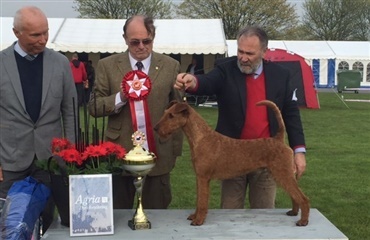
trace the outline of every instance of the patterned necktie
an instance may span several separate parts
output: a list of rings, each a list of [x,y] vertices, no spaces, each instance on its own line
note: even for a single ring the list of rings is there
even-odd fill
[[[143,66],[142,62],[137,62],[136,65],[139,71],[142,71],[143,67]]]
[[[29,61],[33,61],[35,58],[35,56],[27,54],[24,58],[28,60]]]

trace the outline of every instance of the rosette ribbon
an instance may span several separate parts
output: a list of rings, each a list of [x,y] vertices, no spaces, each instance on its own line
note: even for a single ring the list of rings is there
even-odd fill
[[[145,134],[146,138],[144,142],[143,147],[156,154],[153,130],[151,122],[149,113],[149,109],[147,99],[151,90],[151,81],[148,75],[141,71],[134,70],[129,72],[124,76],[121,86],[125,95],[128,100],[130,107],[131,114],[133,127],[134,132],[139,131],[143,132]]]

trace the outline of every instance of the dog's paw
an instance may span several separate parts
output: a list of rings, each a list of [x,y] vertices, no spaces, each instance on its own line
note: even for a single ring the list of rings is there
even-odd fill
[[[298,215],[298,211],[295,211],[291,210],[286,213],[288,216],[297,216]]]
[[[190,215],[189,215],[187,219],[187,220],[191,220],[195,219],[195,213]]]
[[[197,218],[193,220],[192,219],[191,225],[194,226],[198,226],[203,225],[204,221],[204,219],[201,219]]]
[[[200,217],[196,213],[192,213],[194,214],[189,215],[187,219],[188,220],[192,221],[191,222],[191,225],[194,226],[199,226],[203,224],[205,220],[205,216],[204,218]]]
[[[308,224],[308,220],[301,220],[303,219],[300,220],[296,222],[296,226],[307,226]]]

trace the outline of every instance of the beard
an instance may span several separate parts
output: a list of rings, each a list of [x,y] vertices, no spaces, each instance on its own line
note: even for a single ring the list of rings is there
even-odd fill
[[[262,61],[260,61],[254,64],[252,63],[246,62],[248,63],[241,63],[239,59],[237,62],[238,67],[242,73],[248,74],[252,74],[252,73],[256,72],[256,71],[260,65]]]

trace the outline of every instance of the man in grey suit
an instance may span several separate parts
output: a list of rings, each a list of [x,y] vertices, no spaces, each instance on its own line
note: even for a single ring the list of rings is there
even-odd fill
[[[61,54],[46,48],[49,28],[47,18],[41,10],[31,5],[20,9],[15,13],[13,31],[18,40],[8,48],[0,52],[1,63],[0,92],[0,197],[5,198],[9,189],[14,182],[31,176],[49,186],[48,173],[35,165],[38,160],[47,160],[51,155],[51,142],[54,137],[65,137],[74,142],[74,115],[73,98],[76,99],[76,93],[68,59]],[[44,231],[53,219],[53,206],[52,201],[44,212]]]
[[[177,61],[169,57],[152,51],[155,34],[155,30],[153,19],[145,16],[134,16],[126,20],[123,30],[123,36],[128,47],[128,51],[123,53],[115,55],[99,60],[96,70],[96,78],[95,83],[89,104],[90,114],[96,117],[108,116],[108,121],[106,133],[106,140],[121,144],[128,151],[133,148],[131,137],[134,131],[133,124],[137,123],[131,118],[136,112],[134,107],[126,97],[121,88],[121,84],[124,77],[127,73],[133,70],[140,70],[148,75],[151,81],[151,90],[147,98],[150,119],[153,125],[158,121],[171,100],[181,100],[181,93],[173,88],[180,66]],[[182,133],[179,133],[163,141],[154,133],[154,141],[157,157],[158,157],[156,165],[146,178],[143,190],[143,199],[142,203],[144,208],[159,209],[167,208],[170,203],[172,198],[170,184],[170,172],[175,165],[176,157],[181,155],[182,151]],[[134,203],[135,189],[133,183],[134,178],[132,176],[124,175],[120,187],[124,189],[125,193],[119,205],[114,208],[132,208]],[[153,133],[149,126],[146,130],[150,133]],[[137,62],[142,63],[137,66]]]

